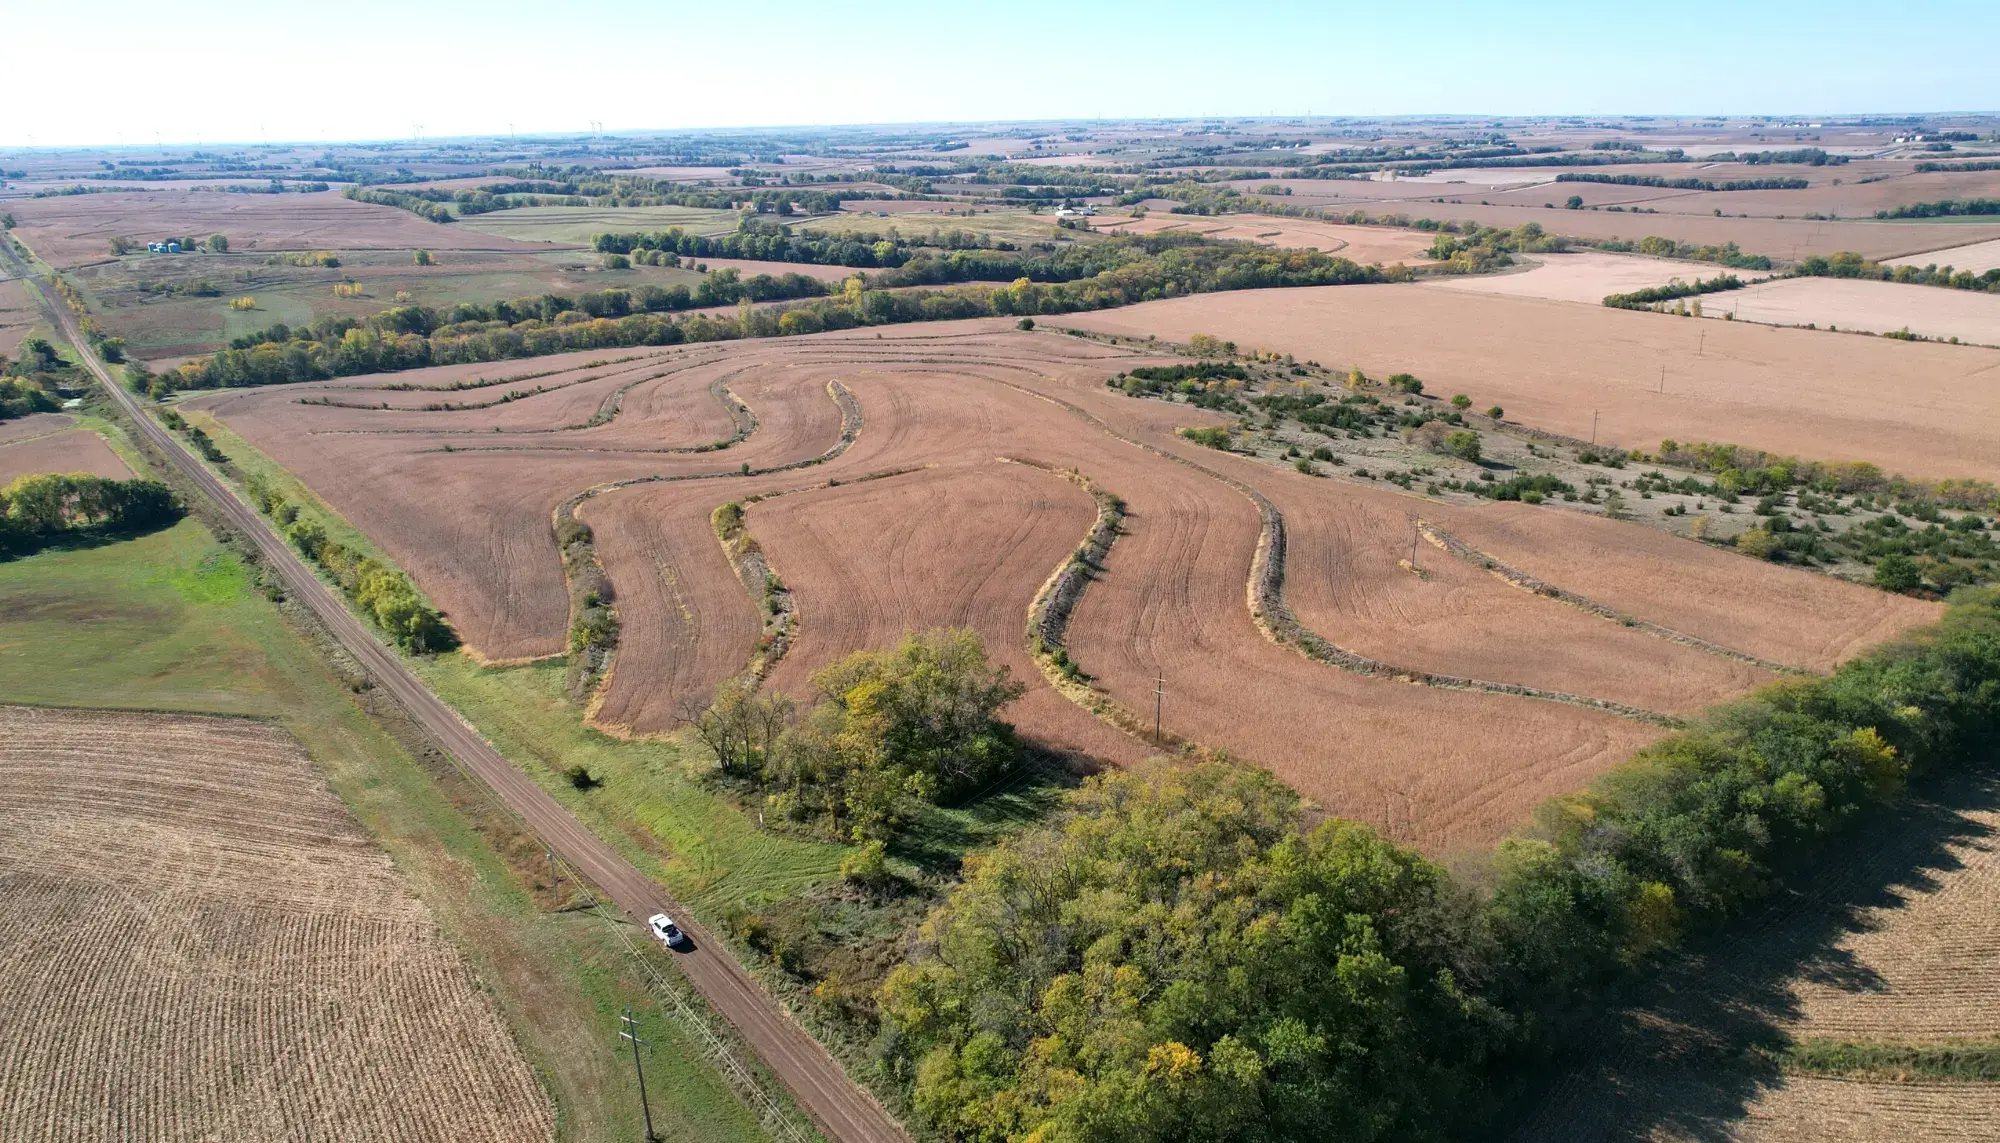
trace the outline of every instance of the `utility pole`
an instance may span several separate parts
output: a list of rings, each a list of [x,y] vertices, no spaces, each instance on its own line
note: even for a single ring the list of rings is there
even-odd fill
[[[1700,337],[1698,344],[1698,357],[1703,355],[1705,348],[1705,329],[1699,330]]]
[[[1413,518],[1413,531],[1410,564],[1412,571],[1417,571],[1418,542],[1420,534],[1420,520]]]
[[[620,1038],[631,1041],[634,1066],[638,1082],[644,1120],[644,1143],[654,1143],[656,1137],[652,1127],[642,1068],[638,1048],[643,1045],[650,1051],[650,1043],[642,1040],[636,1034],[636,1023],[631,1014],[631,1006],[627,1005],[621,1018]]]
[[[1667,368],[1664,364],[1662,366],[1658,392],[1663,396],[1664,390],[1664,384]]]
[[[1599,414],[1598,410],[1593,409],[1593,425],[1591,439],[1591,444],[1594,445],[1597,432]]]
[[[1162,742],[1161,722],[1164,693],[1163,676],[1156,676],[1156,688],[1155,743],[1157,748]]]
[[[545,851],[545,856],[549,864],[551,880],[551,892],[555,892],[559,887],[559,874],[553,853],[552,846],[546,846]]]

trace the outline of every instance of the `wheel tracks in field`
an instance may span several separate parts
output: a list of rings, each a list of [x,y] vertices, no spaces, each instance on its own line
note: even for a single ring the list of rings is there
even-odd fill
[[[1260,514],[1260,533],[1246,584],[1246,604],[1254,623],[1270,642],[1289,647],[1306,657],[1357,674],[1440,689],[1495,694],[1587,708],[1661,726],[1678,726],[1678,720],[1663,714],[1589,696],[1522,685],[1447,675],[1396,665],[1348,651],[1306,627],[1292,614],[1284,598],[1286,530],[1283,514],[1269,498],[1251,484],[1154,445],[1124,435],[1079,405],[1020,385],[995,379],[996,383],[1058,405],[1117,440],[1193,470],[1230,487],[1250,501]]]
[[[492,399],[460,403],[447,401],[417,406],[392,406],[385,402],[370,404],[336,400],[329,396],[320,398],[294,397],[294,403],[304,406],[372,412],[407,413],[462,412],[494,408],[517,401],[615,377],[622,373],[644,371],[645,366],[629,370],[619,369],[549,385],[538,385],[526,390],[514,390]],[[455,430],[392,429],[388,430],[336,430],[327,435],[413,433],[454,431],[473,432],[491,430]],[[431,390],[382,388],[366,390],[355,387],[341,387],[327,392],[388,391],[406,392]],[[689,366],[684,365],[645,375],[628,385],[671,374]],[[559,375],[569,370],[556,370],[527,376],[523,379]],[[556,431],[546,429],[522,431]]]
[[[1752,665],[1781,674],[1806,675],[1813,673],[1801,668],[1769,660],[1626,614],[1590,598],[1546,582],[1470,546],[1456,536],[1420,518],[1416,524],[1417,530],[1429,543],[1455,557],[1488,572],[1509,585],[1541,597],[1573,607],[1598,617],[1695,650]]]
[[[843,415],[841,435],[832,446],[817,456],[760,469],[744,467],[734,471],[655,475],[608,482],[587,488],[565,499],[551,512],[552,533],[558,538],[565,533],[564,520],[583,530],[583,536],[569,546],[580,549],[573,559],[566,549],[563,561],[565,588],[570,600],[570,631],[578,631],[585,595],[577,590],[578,577],[588,573],[606,585],[610,615],[610,638],[585,649],[592,661],[583,677],[571,680],[572,696],[584,705],[584,723],[602,732],[624,738],[635,737],[629,727],[599,722],[596,716],[605,701],[617,664],[617,616],[615,590],[595,549],[594,536],[577,514],[584,502],[610,492],[650,484],[762,476],[806,468],[831,461],[851,447],[863,427],[863,414],[857,399],[837,380],[827,382],[826,390]]]

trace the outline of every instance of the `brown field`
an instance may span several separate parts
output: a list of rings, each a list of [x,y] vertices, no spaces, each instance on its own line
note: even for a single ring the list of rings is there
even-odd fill
[[[1705,311],[1713,318],[1732,313],[1739,320],[1776,325],[1803,325],[1881,333],[1905,330],[1941,341],[1951,338],[1979,345],[2000,346],[2000,294],[1885,282],[1829,278],[1801,278],[1764,283],[1705,299]]]
[[[1256,505],[1231,480],[1262,488],[1291,522],[1293,608],[1325,638],[1398,667],[1560,691],[1647,709],[1690,711],[1769,677],[1734,660],[1625,630],[1468,569],[1418,581],[1394,566],[1411,533],[1400,498],[1210,454],[1172,436],[1173,427],[1209,414],[1106,394],[1104,378],[1145,358],[1111,346],[983,321],[646,351],[584,355],[205,396],[193,402],[287,466],[412,573],[482,656],[513,659],[561,653],[569,611],[550,514],[576,494],[599,489],[580,505],[618,598],[624,633],[595,720],[639,733],[671,730],[677,709],[748,666],[762,623],[715,540],[709,514],[724,501],[783,492],[748,509],[749,529],[794,597],[797,632],[770,685],[802,693],[814,668],[851,650],[891,644],[908,629],[959,623],[982,631],[992,654],[1032,688],[1011,714],[1033,738],[1118,761],[1145,750],[1045,687],[1023,648],[1028,600],[1087,532],[1094,511],[1081,489],[1048,472],[1001,457],[1076,469],[1129,504],[1124,531],[1074,613],[1067,646],[1107,696],[1130,711],[1151,711],[1156,679],[1165,680],[1165,730],[1269,767],[1317,801],[1440,851],[1481,843],[1513,826],[1538,799],[1574,787],[1661,732],[1657,725],[1565,702],[1423,686],[1352,673],[1271,642],[1252,621],[1245,595],[1262,526]],[[1714,628],[1710,613],[1742,610],[1791,629],[1802,657],[1849,654],[1902,614],[1880,594],[1663,537],[1618,599],[1667,626]],[[757,430],[719,452],[671,451],[725,437],[729,420],[716,384],[750,407]],[[1738,572],[1725,603],[1676,586],[1724,568]],[[845,446],[832,385],[851,395],[863,418],[858,436]],[[1557,547],[1599,522],[1550,512]],[[436,387],[488,376],[516,381],[474,390]],[[297,403],[301,397],[391,407],[347,408]],[[467,408],[516,388],[523,397],[486,408]],[[1470,533],[1462,509],[1434,521]]]
[[[75,418],[67,414],[43,412],[8,420],[0,421],[0,445],[23,441],[31,438],[45,436],[65,430],[75,425]]]
[[[114,479],[125,479],[132,476],[130,469],[96,432],[83,429],[70,429],[8,442],[0,438],[0,485],[4,485],[21,476],[42,473],[84,473]]]
[[[1676,278],[1685,281],[1713,277],[1730,271],[1682,262],[1634,255],[1582,251],[1574,253],[1531,256],[1538,263],[1517,272],[1436,279],[1425,283],[1439,288],[1601,305],[1604,296],[1663,285]],[[1728,300],[1710,298],[1704,301],[1719,313]],[[1765,276],[1757,272],[1735,272],[1744,280],[1753,281]]]
[[[1194,233],[1212,238],[1245,241],[1280,247],[1315,249],[1360,263],[1426,263],[1434,236],[1420,231],[1343,224],[1251,214],[1234,214],[1209,217],[1155,213],[1139,219],[1121,219],[1114,214],[1090,219],[1092,230],[1109,233],[1151,234],[1166,231]]]
[[[12,279],[0,280],[0,355],[13,355],[30,330],[43,319],[41,310],[27,292],[23,281]]]
[[[1478,408],[1498,402],[1513,420],[1581,439],[1595,438],[1626,448],[1655,449],[1662,440],[1723,440],[1818,459],[1865,459],[1913,476],[2000,478],[2000,351],[1692,319],[1417,284],[1204,294],[1093,314],[1047,319],[1050,324],[1183,341],[1197,331],[1338,366],[1357,362],[1372,376],[1407,370],[1425,381],[1428,393],[1469,393]]]
[[[1401,180],[1393,183],[1293,181],[1291,203],[1343,212],[1360,209],[1372,215],[1406,214],[1413,218],[1474,221],[1508,229],[1533,221],[1552,233],[1591,239],[1622,238],[1633,242],[1653,234],[1699,245],[1736,242],[1744,252],[1788,260],[1849,249],[1876,258],[1892,258],[2000,238],[2000,223],[1846,220],[1828,222],[1792,217],[1714,217],[1708,210],[1744,211],[1735,201],[1754,192],[1703,195],[1714,204],[1698,213],[1680,213],[1649,197],[1677,193],[1651,188],[1553,182],[1513,192],[1512,205],[1496,189],[1454,187]],[[1602,203],[1640,201],[1641,205],[1662,210],[1659,214],[1560,209],[1571,193]],[[1543,208],[1542,202],[1555,202],[1557,209]]]
[[[0,1027],[0,1136],[23,1143],[87,1138],[169,1140],[550,1140],[555,1126],[552,1105],[465,963],[382,854],[329,792],[293,739],[247,720],[0,708],[0,881],[8,907],[0,917]]]
[[[2000,238],[1988,241],[1934,250],[1927,253],[1890,260],[1890,265],[1939,266],[1951,266],[1956,269],[1981,274],[2000,266]]]
[[[233,253],[281,250],[438,249],[526,250],[524,245],[454,225],[432,223],[396,208],[351,201],[335,193],[267,195],[176,190],[78,195],[22,200],[9,206],[18,219],[18,235],[40,258],[61,269],[110,259],[110,238],[124,236],[144,241],[168,237],[226,235]]]

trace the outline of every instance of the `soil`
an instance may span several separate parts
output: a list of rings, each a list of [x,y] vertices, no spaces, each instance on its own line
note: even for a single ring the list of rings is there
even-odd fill
[[[114,479],[128,479],[133,475],[129,468],[96,432],[83,429],[72,429],[5,443],[0,439],[0,487],[21,476],[44,473],[82,473]]]

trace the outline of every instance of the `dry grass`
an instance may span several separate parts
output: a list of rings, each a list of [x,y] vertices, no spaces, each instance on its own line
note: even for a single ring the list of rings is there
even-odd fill
[[[1566,254],[1533,256],[1541,263],[1518,272],[1440,279],[1427,283],[1438,288],[1601,305],[1604,296],[1663,285],[1674,279],[1689,281],[1731,273],[1748,282],[1765,276],[1757,272],[1733,271],[1662,259],[1591,251]],[[1735,294],[1705,300],[1718,314]]]
[[[1880,333],[1902,331],[1939,340],[1955,338],[1962,342],[2000,347],[2000,294],[1874,281],[1822,278],[1800,278],[1765,283],[1705,299],[1705,311],[1711,318],[1733,313],[1738,320],[1775,325],[1803,325]]]
[[[2000,238],[1988,241],[1934,250],[1926,253],[1890,260],[1889,265],[1938,266],[1950,266],[1957,270],[1980,274],[2000,266]]]
[[[15,1141],[132,1137],[151,1140],[552,1139],[554,1111],[491,1004],[383,855],[328,792],[295,741],[259,723],[224,719],[0,708],[0,885],[5,885],[0,999],[0,1136]]]

